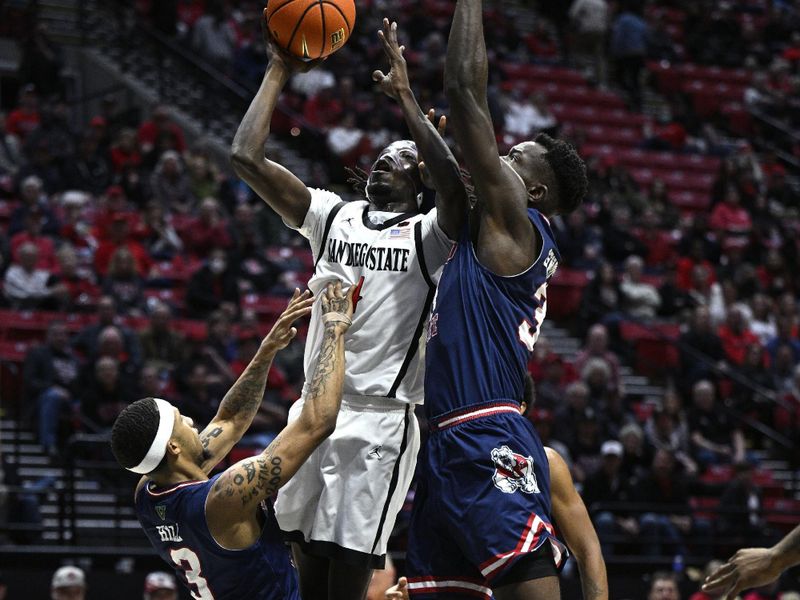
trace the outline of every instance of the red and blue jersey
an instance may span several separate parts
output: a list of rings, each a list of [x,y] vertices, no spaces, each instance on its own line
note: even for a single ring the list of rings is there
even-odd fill
[[[284,543],[270,503],[262,503],[263,521],[261,535],[253,545],[246,549],[230,550],[219,545],[210,533],[206,520],[205,509],[207,496],[219,475],[208,480],[185,482],[166,489],[158,489],[149,481],[138,493],[136,499],[136,513],[147,537],[156,551],[174,570],[196,600],[248,599],[271,600],[300,600],[297,575],[288,550]]]
[[[537,210],[528,208],[528,217],[542,240],[541,250],[535,262],[524,272],[513,276],[498,276],[479,263],[466,226],[442,273],[430,319],[426,355],[425,404],[428,417],[433,418],[474,405],[500,401],[520,401],[523,395],[527,365],[547,309],[546,285],[557,269],[560,259],[554,236],[546,218]]]

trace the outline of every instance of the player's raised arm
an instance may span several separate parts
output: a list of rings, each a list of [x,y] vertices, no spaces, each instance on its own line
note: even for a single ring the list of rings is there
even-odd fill
[[[237,131],[231,147],[231,162],[237,174],[292,227],[298,228],[302,225],[310,205],[311,194],[301,180],[281,165],[265,158],[264,147],[270,131],[270,123],[280,95],[292,72],[310,69],[320,61],[302,62],[279,50],[272,42],[265,24],[267,14],[265,9],[263,28],[269,55],[269,64],[259,89]]]
[[[341,402],[344,373],[344,335],[350,325],[353,311],[353,296],[357,286],[351,286],[346,295],[342,291],[341,283],[329,284],[321,300],[324,335],[313,378],[302,410],[298,418],[290,423],[260,455],[238,462],[220,476],[209,495],[206,513],[210,529],[221,544],[231,534],[228,529],[240,525],[253,525],[256,506],[273,494],[290,479],[318,445],[334,431]]]
[[[599,541],[585,505],[575,488],[568,468],[560,455],[549,447],[544,447],[550,467],[552,514],[567,545],[577,560],[580,573],[584,600],[609,600],[606,569]]]
[[[496,242],[503,242],[495,236],[512,237],[526,252],[523,262],[530,264],[534,254],[535,233],[526,216],[529,190],[521,178],[499,155],[487,100],[488,64],[483,28],[481,0],[458,0],[448,42],[445,71],[445,92],[449,105],[454,137],[459,144],[463,158],[470,173],[483,213],[481,227],[490,226]],[[540,194],[544,191],[540,187],[530,190],[531,194]],[[508,260],[507,248],[498,258]],[[502,268],[502,260],[498,260],[498,266]],[[494,262],[490,255],[487,260]]]
[[[384,18],[382,31],[377,33],[390,66],[388,75],[379,70],[373,71],[373,78],[380,86],[384,93],[398,102],[415,143],[436,194],[437,215],[440,227],[452,239],[457,239],[462,227],[468,208],[468,202],[458,163],[434,124],[420,108],[411,88],[408,76],[406,61],[403,55],[405,47],[399,45],[397,37],[397,24]]]
[[[215,417],[201,433],[200,438],[205,453],[205,457],[201,467],[206,473],[210,472],[241,438],[250,426],[263,400],[267,378],[272,361],[276,353],[287,346],[296,334],[296,330],[292,325],[297,319],[310,314],[314,299],[308,291],[302,292],[296,289],[293,297],[264,340],[248,366],[223,399]]]

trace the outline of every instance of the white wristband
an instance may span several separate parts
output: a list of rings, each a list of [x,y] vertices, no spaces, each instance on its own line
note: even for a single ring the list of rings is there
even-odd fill
[[[334,312],[329,313],[322,314],[322,319],[324,324],[331,323],[344,323],[349,326],[352,325],[352,319],[346,315],[342,313]]]

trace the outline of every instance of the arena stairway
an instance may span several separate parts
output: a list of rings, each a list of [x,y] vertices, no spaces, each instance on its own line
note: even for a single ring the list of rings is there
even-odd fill
[[[111,545],[128,546],[147,544],[132,507],[132,490],[116,493],[97,474],[78,468],[71,471],[61,463],[61,456],[51,457],[46,454],[33,433],[23,428],[17,421],[4,418],[0,421],[0,451],[7,469],[16,471],[19,487],[43,491],[39,494],[33,494],[39,501],[41,536],[35,543],[58,545],[105,546]],[[68,492],[74,483],[74,513],[70,505]],[[5,527],[0,522],[0,534]]]

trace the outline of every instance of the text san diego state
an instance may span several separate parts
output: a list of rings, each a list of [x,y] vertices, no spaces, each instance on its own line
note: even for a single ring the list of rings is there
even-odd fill
[[[401,248],[371,247],[367,243],[347,242],[329,238],[327,245],[327,260],[331,263],[339,263],[345,266],[360,267],[365,267],[370,270],[379,271],[407,271],[410,250]]]

